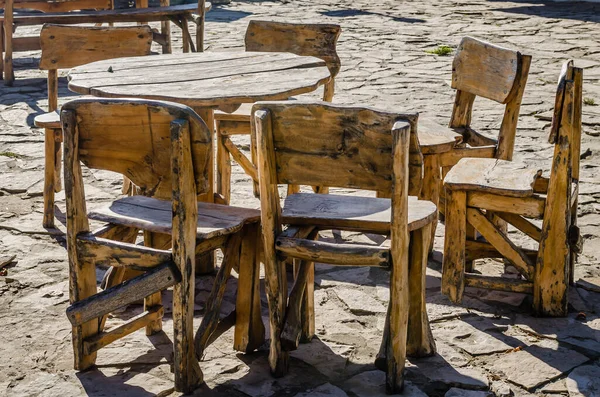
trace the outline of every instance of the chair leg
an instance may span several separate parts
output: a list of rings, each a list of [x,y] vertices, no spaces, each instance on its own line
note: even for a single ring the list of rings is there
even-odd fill
[[[161,234],[144,231],[144,245],[152,248],[163,249],[167,248],[171,243],[171,239],[170,235]],[[144,310],[148,311],[157,306],[162,306],[162,294],[160,290],[144,299]],[[146,326],[146,335],[150,336],[162,331],[162,316]]]
[[[287,374],[289,365],[289,352],[283,350],[281,340],[281,333],[284,323],[286,313],[287,289],[287,284],[285,268],[285,262],[277,259],[274,247],[265,246],[265,277],[267,297],[269,305],[270,337],[269,363],[272,375],[276,377],[281,377]]]
[[[441,172],[439,164],[439,157],[436,155],[424,155],[424,170],[423,183],[421,191],[420,198],[432,202],[439,207],[440,189],[442,183],[441,176]],[[435,237],[437,222],[438,219],[437,214],[433,224],[434,226],[430,229],[431,237],[429,241],[429,251],[433,250],[433,245]]]
[[[6,86],[12,86],[14,81],[13,60],[13,3],[7,1],[5,5],[4,22],[4,35],[5,39],[4,44],[4,81]]]
[[[54,135],[54,130],[50,129],[45,129],[45,155],[44,178],[44,186],[43,197],[44,203],[43,226],[47,228],[52,228],[55,226],[54,221],[54,207],[55,185],[56,143]]]
[[[304,291],[301,309],[301,316],[302,330],[300,340],[303,343],[307,343],[311,341],[315,334],[314,296],[314,262],[310,262]]]
[[[467,222],[466,225],[466,240],[471,241],[476,241],[477,239],[478,233],[474,227]],[[465,261],[465,271],[468,272],[473,272],[474,268],[474,261],[470,260],[471,261]]]
[[[54,186],[55,192],[60,192],[62,189],[62,177],[61,179],[62,171],[62,129],[53,130],[54,134],[55,144],[55,162],[54,166],[55,170],[54,176],[55,180]]]
[[[216,120],[216,153],[217,175],[217,191],[223,198],[228,206],[230,202],[231,190],[231,165],[229,152],[224,144],[220,128],[220,122]]]
[[[239,267],[239,271],[238,288],[236,300],[236,320],[234,336],[234,349],[238,351],[248,353],[256,349],[264,343],[265,337],[265,329],[261,315],[260,288],[260,264],[258,252],[260,235],[259,230],[260,226],[256,224],[246,226],[243,237],[240,256]]]
[[[162,45],[162,50],[163,54],[168,54],[172,53],[171,34],[171,28],[170,21],[161,21],[161,34],[165,36],[166,44]],[[160,0],[160,5],[164,7],[169,6],[170,2],[169,0]]]
[[[409,254],[409,292],[410,296],[409,300],[410,304],[408,324],[407,351],[407,355],[415,357],[422,357],[434,355],[436,351],[436,347],[429,323],[426,307],[426,273],[429,243],[431,236],[432,223],[422,228],[411,232]]]
[[[453,191],[446,189],[446,218],[442,281],[442,293],[446,294],[452,302],[458,303],[461,302],[465,283],[465,256],[466,234],[466,192],[462,191]]]

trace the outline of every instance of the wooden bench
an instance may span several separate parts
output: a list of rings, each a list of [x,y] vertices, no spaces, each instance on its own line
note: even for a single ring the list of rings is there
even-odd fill
[[[162,22],[160,33],[155,31],[153,39],[162,45],[163,53],[171,53],[169,21],[175,23],[182,31],[184,52],[203,50],[204,32],[204,17],[211,5],[203,0],[198,0],[198,4],[188,4],[173,6],[169,6],[169,0],[161,0],[161,7],[147,8],[147,0],[137,0],[138,8],[113,10],[111,0],[58,0],[54,1],[40,0],[0,0],[0,4],[4,9],[4,16],[0,17],[0,36],[4,36],[4,41],[0,41],[0,53],[4,52],[3,63],[0,67],[0,74],[4,73],[4,83],[11,86],[14,79],[12,59],[12,52],[40,50],[39,36],[21,37],[13,37],[14,32],[18,26],[42,25],[46,23],[61,24],[75,24],[90,23],[95,24],[110,23],[132,23]],[[196,34],[196,45],[193,44],[186,21],[192,21],[197,25]],[[35,9],[43,13],[14,13],[14,9]],[[12,26],[12,29],[5,29],[5,26]]]

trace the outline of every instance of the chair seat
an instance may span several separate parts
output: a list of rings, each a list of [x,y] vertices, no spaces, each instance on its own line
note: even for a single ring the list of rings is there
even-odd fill
[[[238,109],[231,113],[229,113],[218,110],[214,112],[214,120],[239,121],[245,121],[250,122],[251,118],[251,110],[254,103],[245,103],[240,105]]]
[[[462,142],[463,136],[459,133],[457,129],[453,129],[439,124],[425,117],[419,119],[418,124],[418,134],[420,146],[423,154],[433,154],[444,153],[450,151]]]
[[[52,129],[60,129],[61,127],[60,116],[57,110],[52,112],[49,112],[39,115],[34,118],[34,124],[36,127]]]
[[[172,225],[172,203],[166,200],[162,200],[141,196],[132,196],[117,200],[106,206],[90,211],[88,218],[120,225],[136,227],[143,230],[171,235]],[[246,224],[260,222],[260,211],[251,209],[208,203],[198,202],[198,211],[197,236],[202,239],[207,239],[221,236],[237,232]]]
[[[463,158],[449,171],[444,180],[444,186],[452,190],[459,190],[478,191],[513,197],[529,197],[534,194],[533,187],[536,180],[542,174],[541,170],[530,168],[523,164],[515,162],[496,159],[478,158]]]
[[[298,225],[312,225],[385,234],[390,233],[391,209],[391,199],[328,194],[298,193],[288,196],[285,200],[282,212],[283,223]],[[413,196],[409,197],[408,223],[409,231],[413,231],[421,228],[434,221],[437,210],[436,206],[428,201],[422,201]]]

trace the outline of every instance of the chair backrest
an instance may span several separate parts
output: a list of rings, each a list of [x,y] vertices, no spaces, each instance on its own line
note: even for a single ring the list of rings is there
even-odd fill
[[[189,123],[193,169],[197,194],[207,193],[209,189],[208,181],[209,163],[212,147],[211,133],[202,119],[190,108],[170,102],[138,100],[84,98],[71,101],[62,106],[61,117],[66,141],[74,140],[75,153],[68,153],[68,145],[65,144],[65,165],[70,155],[72,163],[80,161],[89,168],[113,171],[125,175],[141,190],[141,194],[164,199],[171,199],[172,191],[172,173],[176,171],[171,169],[171,125],[174,120],[182,119]],[[72,114],[77,126],[65,126],[65,114]]]
[[[253,20],[249,23],[245,37],[245,45],[246,51],[267,52],[287,52],[302,56],[314,56],[325,61],[331,75],[330,81],[326,84],[323,99],[331,102],[333,95],[335,78],[341,67],[341,62],[336,50],[337,41],[341,32],[341,26],[333,24],[303,24]]]
[[[57,85],[57,69],[66,69],[97,61],[115,58],[149,55],[151,47],[153,34],[150,26],[110,27],[92,27],[44,24],[40,34],[40,41],[42,52],[40,63],[40,69],[49,71],[48,76],[48,89],[49,111],[56,111],[58,94]]]
[[[336,51],[336,46],[341,30],[340,25],[330,24],[301,24],[251,20],[248,26],[245,37],[245,45],[246,51],[269,52],[288,52],[303,56],[313,56],[324,60],[332,76],[336,76],[340,69],[341,63]]]
[[[362,107],[337,106],[322,102],[286,101],[288,102],[259,102],[253,106],[252,114],[262,110],[268,112],[270,119],[270,126],[262,126],[271,130],[276,167],[277,183],[285,184],[321,186],[363,189],[390,193],[392,189],[393,160],[392,155],[392,128],[397,121],[406,121],[411,125],[410,146],[410,163],[409,194],[415,195],[419,194],[422,177],[422,159],[416,130],[418,118],[417,113],[405,114],[384,112]]]
[[[517,51],[500,47],[471,37],[464,37],[459,45],[453,62],[452,79],[451,87],[457,90],[450,126],[456,128],[470,127],[473,103],[476,95],[506,105],[505,111],[498,138],[496,157],[508,160],[512,159],[518,117],[523,94],[529,71],[531,56],[524,55]]]

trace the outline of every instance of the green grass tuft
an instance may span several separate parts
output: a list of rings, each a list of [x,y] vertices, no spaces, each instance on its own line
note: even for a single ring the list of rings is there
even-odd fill
[[[591,106],[595,106],[597,105],[594,98],[587,97],[583,99],[584,106],[585,105]]]
[[[0,152],[0,156],[2,156],[12,158],[23,158],[24,156],[18,154],[13,152],[7,151],[3,152]]]
[[[440,56],[445,56],[451,54],[453,51],[452,47],[445,45],[440,45],[434,49],[425,51],[430,54],[434,54]]]

